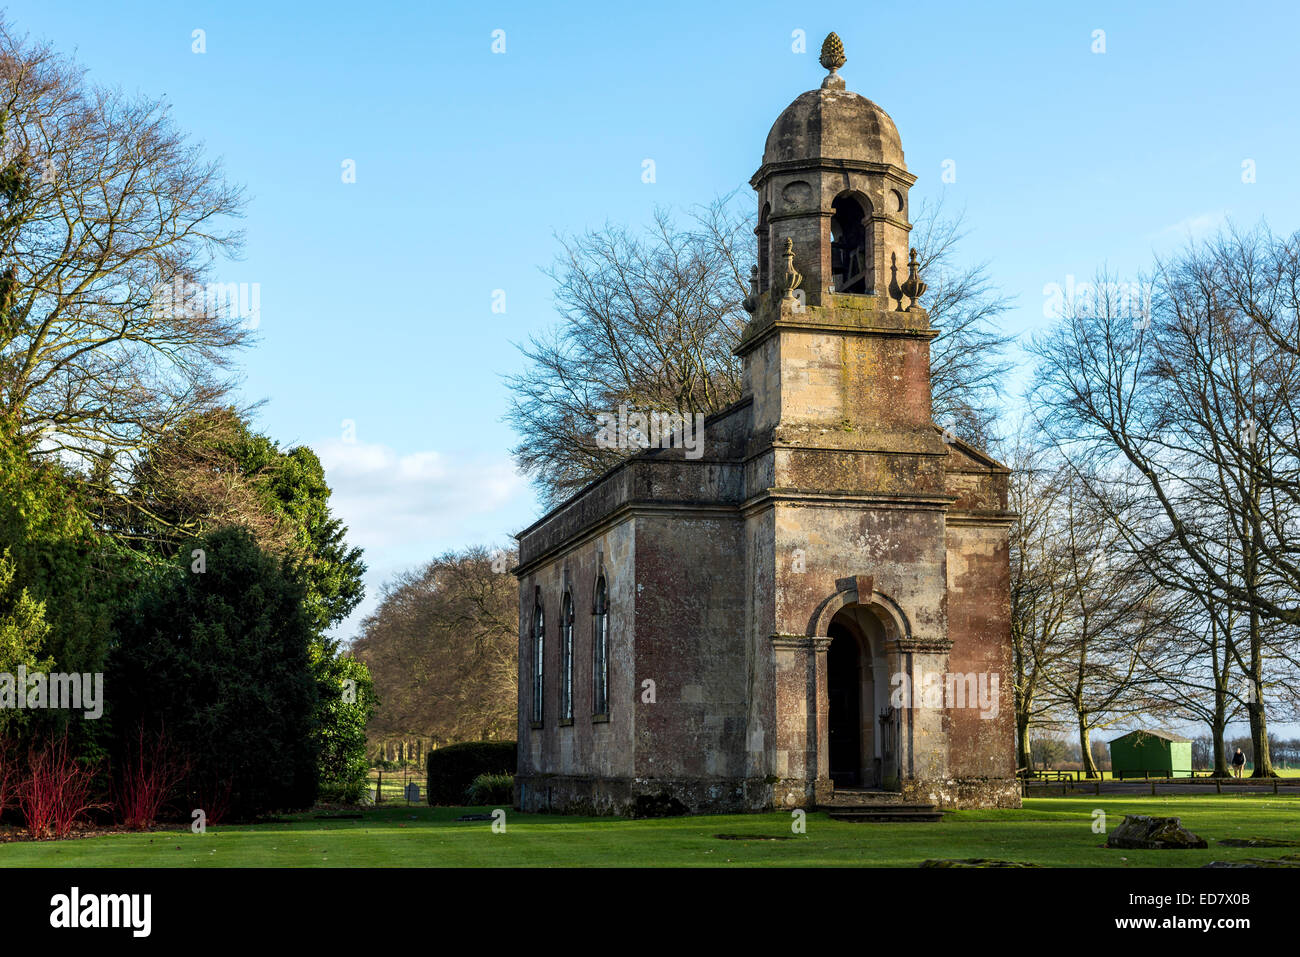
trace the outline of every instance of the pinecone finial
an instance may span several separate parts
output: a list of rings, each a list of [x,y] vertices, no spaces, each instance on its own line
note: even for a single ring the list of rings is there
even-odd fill
[[[843,45],[841,40],[836,33],[832,32],[827,35],[822,46],[819,61],[832,75],[846,62]]]

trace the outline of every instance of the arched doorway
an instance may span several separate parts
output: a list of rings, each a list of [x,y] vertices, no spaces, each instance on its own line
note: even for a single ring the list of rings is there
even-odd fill
[[[824,625],[830,642],[826,654],[827,705],[826,744],[830,778],[836,787],[895,788],[898,775],[898,715],[891,703],[891,673],[898,669],[897,652],[890,648],[897,631],[889,611],[881,605],[851,601],[838,608]]]
[[[862,728],[861,687],[862,657],[857,637],[842,623],[832,622],[829,631],[831,642],[827,652],[828,719],[830,777],[836,787],[862,786]]]

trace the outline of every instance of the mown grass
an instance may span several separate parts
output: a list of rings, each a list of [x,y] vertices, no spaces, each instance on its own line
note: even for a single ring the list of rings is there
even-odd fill
[[[308,814],[294,816],[292,823],[218,826],[199,836],[185,830],[109,835],[55,842],[14,842],[0,845],[0,867],[206,867],[671,866],[864,866],[913,867],[928,858],[1000,858],[1056,867],[1195,867],[1213,860],[1279,856],[1296,850],[1219,847],[1216,839],[1258,837],[1300,840],[1300,797],[1190,795],[1138,799],[1103,795],[1080,798],[1030,798],[1022,809],[955,811],[936,824],[858,824],[830,821],[823,812],[806,815],[806,834],[792,834],[790,814],[720,815],[641,820],[521,814],[507,809],[505,833],[493,833],[490,822],[456,822],[463,813],[483,813],[485,808],[383,808],[365,812],[361,820],[318,820]],[[1208,850],[1176,851],[1107,850],[1092,826],[1096,809],[1105,810],[1107,827],[1116,826],[1125,813],[1181,816],[1185,825],[1211,842]],[[752,840],[722,840],[717,834],[748,835]]]

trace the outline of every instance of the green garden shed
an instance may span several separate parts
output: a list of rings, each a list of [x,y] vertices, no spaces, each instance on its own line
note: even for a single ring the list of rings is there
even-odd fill
[[[1134,730],[1109,741],[1112,771],[1114,778],[1171,777],[1190,777],[1192,773],[1192,743],[1190,739],[1158,730]]]

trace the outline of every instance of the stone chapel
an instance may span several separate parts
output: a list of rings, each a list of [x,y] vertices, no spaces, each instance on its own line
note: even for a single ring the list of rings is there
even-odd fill
[[[909,249],[909,173],[895,123],[877,104],[845,88],[843,46],[833,33],[822,49],[823,82],[795,99],[772,125],[756,174],[758,263],[745,306],[751,317],[736,350],[745,370],[742,399],[706,420],[701,454],[688,456],[683,448],[652,448],[636,453],[519,534],[519,701],[516,806],[527,811],[628,814],[776,809],[825,805],[846,789],[949,807],[1017,806],[1010,636],[1008,469],[931,421],[930,342],[937,335],[922,304],[925,287]]]

